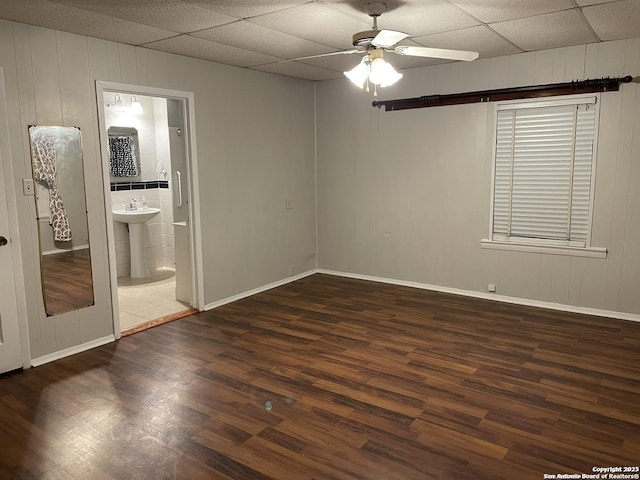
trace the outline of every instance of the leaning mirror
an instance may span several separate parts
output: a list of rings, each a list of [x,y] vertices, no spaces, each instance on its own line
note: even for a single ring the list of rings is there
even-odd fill
[[[94,304],[94,297],[91,266],[83,165],[81,130],[76,127],[44,126],[29,126],[29,134],[39,236],[41,274],[45,311],[48,316],[83,308]]]

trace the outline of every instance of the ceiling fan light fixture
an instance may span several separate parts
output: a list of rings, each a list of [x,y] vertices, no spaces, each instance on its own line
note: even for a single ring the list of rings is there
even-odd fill
[[[394,84],[404,76],[397,72],[393,67],[382,58],[382,50],[375,50],[364,56],[360,63],[350,71],[343,72],[346,77],[359,88],[363,88],[366,83],[368,91],[368,86],[369,82],[373,83],[375,86],[386,87]],[[374,91],[375,96],[378,91]]]
[[[346,77],[355,85],[359,88],[363,88],[364,85],[369,75],[368,54],[362,58],[361,62],[352,69],[348,71],[343,72]]]
[[[376,85],[382,87],[386,87],[394,84],[403,77],[403,74],[398,73],[393,67],[382,58],[377,58],[372,61],[369,76],[369,80]]]
[[[393,30],[379,30],[377,20],[387,9],[387,4],[382,1],[372,1],[364,0],[364,11],[373,19],[372,29],[354,33],[352,37],[352,43],[355,49],[339,51],[278,61],[279,63],[338,55],[349,54],[364,54],[362,61],[351,70],[343,72],[346,77],[359,88],[364,88],[367,93],[371,82],[374,86],[374,96],[377,95],[377,87],[386,87],[394,84],[404,76],[382,59],[384,51],[400,55],[416,57],[430,57],[451,60],[473,61],[480,55],[476,52],[415,46],[398,45],[399,42],[411,36],[407,33]]]

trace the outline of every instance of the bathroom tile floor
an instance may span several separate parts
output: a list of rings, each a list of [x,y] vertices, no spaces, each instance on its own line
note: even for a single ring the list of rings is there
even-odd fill
[[[120,330],[126,330],[159,318],[191,309],[188,305],[175,300],[175,272],[171,269],[159,269],[152,272],[151,276],[145,279],[132,279],[128,277],[118,278],[118,289],[120,320]]]

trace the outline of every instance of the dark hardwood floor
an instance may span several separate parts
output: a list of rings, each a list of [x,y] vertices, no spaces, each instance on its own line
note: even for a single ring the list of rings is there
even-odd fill
[[[0,379],[0,479],[297,479],[516,480],[542,479],[544,474],[591,474],[594,467],[639,465],[640,454],[640,323],[514,306],[457,296],[318,274],[214,310],[189,316],[124,338],[118,342]]]

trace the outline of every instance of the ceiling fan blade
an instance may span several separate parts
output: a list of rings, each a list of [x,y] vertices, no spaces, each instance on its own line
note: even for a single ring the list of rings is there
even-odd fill
[[[381,30],[374,38],[371,42],[375,46],[380,47],[387,48],[391,47],[409,36],[408,34],[402,32],[389,30]]]
[[[394,53],[401,55],[425,57],[467,61],[471,61],[476,59],[480,56],[478,52],[444,49],[425,47],[401,46],[396,46],[393,50]]]
[[[287,59],[276,62],[278,63],[283,63],[302,60],[332,56],[339,55],[344,55],[358,53],[367,53],[363,50],[351,49],[353,50],[347,50],[341,51],[322,54],[308,56],[291,59]]]

